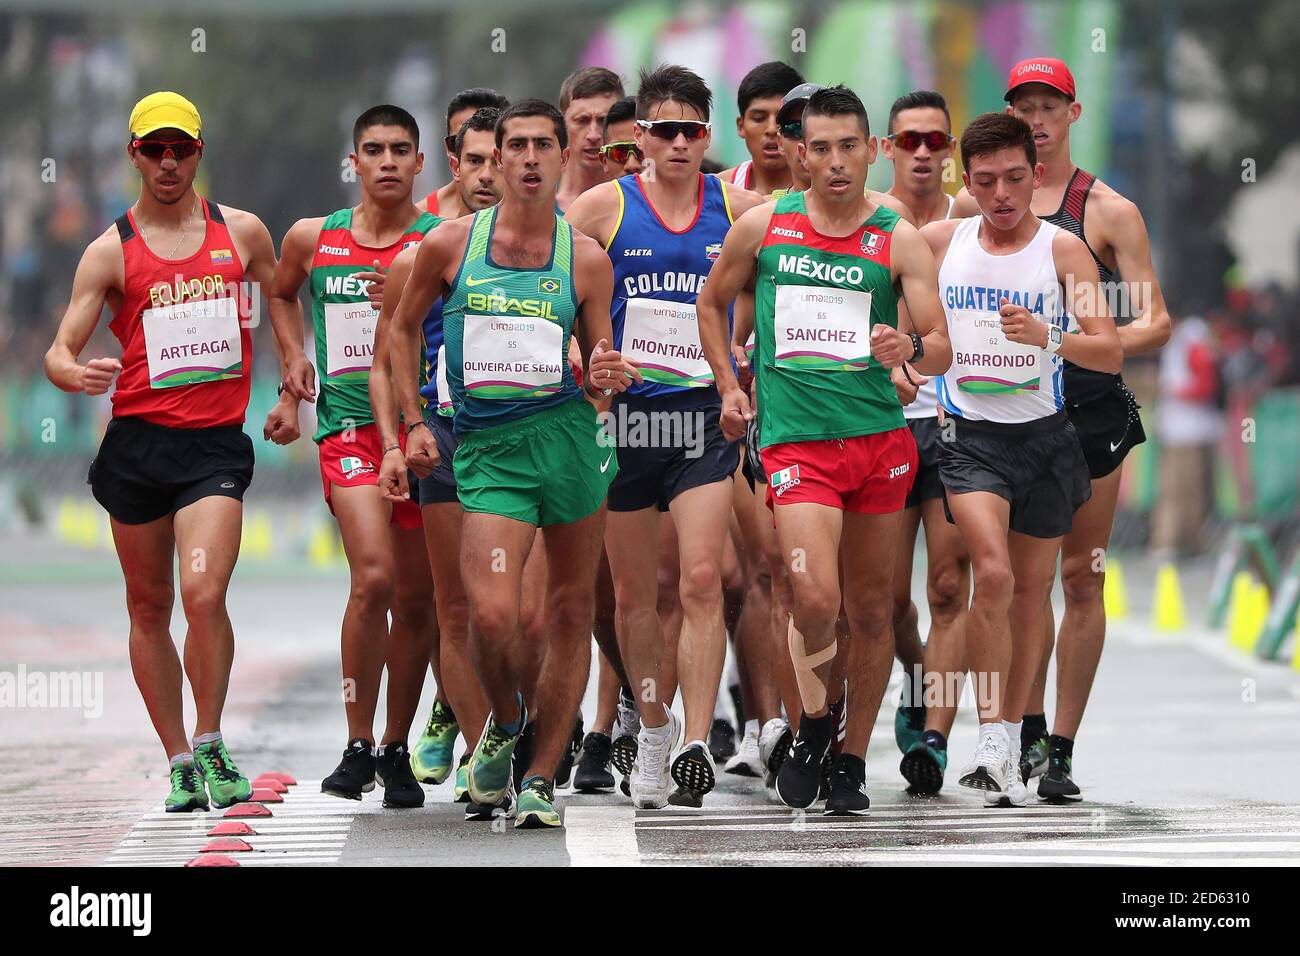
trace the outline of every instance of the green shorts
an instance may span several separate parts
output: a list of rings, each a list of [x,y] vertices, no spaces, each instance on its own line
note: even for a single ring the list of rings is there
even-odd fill
[[[594,408],[585,399],[576,399],[513,422],[462,435],[453,461],[457,494],[464,511],[502,515],[541,527],[575,522],[595,512],[605,499],[609,485],[618,471],[616,449],[597,420]]]

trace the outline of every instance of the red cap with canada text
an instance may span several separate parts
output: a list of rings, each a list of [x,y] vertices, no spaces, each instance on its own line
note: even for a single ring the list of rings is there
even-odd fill
[[[1041,83],[1056,89],[1073,101],[1075,97],[1075,81],[1069,69],[1063,61],[1054,58],[1038,57],[1020,61],[1010,69],[1005,100],[1010,102],[1017,87],[1030,83]]]

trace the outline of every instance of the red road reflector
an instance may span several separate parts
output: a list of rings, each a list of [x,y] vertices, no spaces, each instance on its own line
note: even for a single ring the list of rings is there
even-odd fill
[[[254,850],[250,843],[238,838],[229,837],[212,840],[200,849],[200,853],[213,853],[246,852]]]
[[[184,865],[187,867],[236,867],[241,865],[235,860],[223,855],[214,853],[193,858]]]
[[[265,789],[258,789],[254,788],[252,792],[249,802],[258,803],[283,803],[283,797],[278,793]]]
[[[271,810],[259,803],[241,802],[227,809],[223,815],[227,818],[252,817],[269,817],[274,815]]]
[[[262,776],[257,778],[252,781],[252,787],[256,789],[263,789],[282,794],[288,791],[288,787],[276,779]]]
[[[247,823],[235,820],[221,822],[212,827],[206,834],[211,837],[220,836],[235,836],[258,835],[256,831]]]
[[[258,775],[258,779],[273,779],[288,787],[296,786],[297,780],[290,774],[282,772],[267,772]]]

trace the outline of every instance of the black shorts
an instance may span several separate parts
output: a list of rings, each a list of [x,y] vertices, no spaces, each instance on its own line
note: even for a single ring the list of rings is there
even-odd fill
[[[1121,379],[1117,379],[1113,388],[1101,396],[1073,406],[1069,404],[1067,395],[1066,412],[1075,430],[1087,464],[1090,479],[1097,479],[1108,475],[1120,466],[1130,450],[1147,439],[1138,411],[1140,407],[1130,389]]]
[[[619,396],[602,420],[617,443],[619,472],[608,490],[609,511],[628,512],[655,506],[666,512],[671,501],[686,490],[731,478],[739,462],[740,443],[727,441],[719,425],[720,403],[715,389],[688,389],[680,393],[653,397]]]
[[[427,418],[430,430],[434,437],[440,458],[439,464],[428,477],[417,479],[416,497],[419,505],[450,503],[458,502],[453,462],[458,442],[453,430],[452,417],[434,414]]]
[[[917,447],[918,466],[911,490],[907,496],[905,508],[917,507],[925,500],[944,497],[944,489],[939,473],[940,451],[940,429],[937,416],[906,419]]]
[[[254,469],[254,444],[239,425],[186,429],[158,425],[137,417],[116,417],[111,420],[98,451],[89,468],[88,480],[95,498],[116,521],[133,526],[157,520],[203,498],[216,495],[241,500],[252,480]]]
[[[955,429],[952,441],[940,442],[941,457],[940,474],[947,493],[991,492],[1010,502],[1010,530],[1037,538],[1056,538],[1070,532],[1074,512],[1091,497],[1091,487],[1083,454],[1074,431],[1063,411],[1049,417],[1026,423],[1004,424],[965,420],[954,416]],[[945,496],[945,509],[949,522],[953,520]]]
[[[767,477],[762,462],[759,447],[759,421],[756,414],[747,424],[747,433],[741,463],[742,473],[749,484],[751,491],[755,491],[757,485],[767,485]]]

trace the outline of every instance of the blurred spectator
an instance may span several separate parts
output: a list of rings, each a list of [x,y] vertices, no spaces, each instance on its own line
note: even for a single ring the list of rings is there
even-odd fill
[[[1209,324],[1198,315],[1174,321],[1171,339],[1160,354],[1159,388],[1161,397],[1156,410],[1156,429],[1159,446],[1159,483],[1152,524],[1151,551],[1166,558],[1202,550],[1201,531],[1210,510],[1213,453],[1222,428],[1224,388]]]

